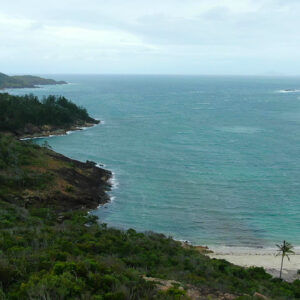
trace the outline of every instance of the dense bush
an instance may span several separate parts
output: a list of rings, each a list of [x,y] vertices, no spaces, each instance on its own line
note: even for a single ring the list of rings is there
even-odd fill
[[[58,126],[67,126],[76,124],[82,122],[93,122],[96,121],[89,116],[85,108],[80,107],[63,97],[50,96],[46,97],[41,101],[35,96],[31,95],[19,96],[15,96],[4,93],[0,93],[0,131],[15,131],[20,129],[24,129],[25,125],[31,124],[37,126],[47,125]]]
[[[1,201],[0,206],[0,280],[2,284],[1,293],[9,299],[185,299],[185,291],[174,287],[163,293],[156,290],[154,283],[143,280],[143,276],[177,280],[183,284],[192,284],[196,287],[238,294],[247,294],[251,295],[255,292],[260,292],[275,299],[291,299],[299,297],[300,287],[299,280],[292,284],[277,280],[272,280],[268,274],[261,268],[253,268],[245,269],[231,264],[224,260],[209,259],[192,248],[188,249],[183,248],[180,243],[162,235],[153,233],[138,233],[132,229],[125,231],[109,228],[104,224],[98,224],[95,216],[87,214],[82,211],[65,213],[66,220],[61,224],[56,222],[57,214],[50,209],[33,207],[26,209]]]

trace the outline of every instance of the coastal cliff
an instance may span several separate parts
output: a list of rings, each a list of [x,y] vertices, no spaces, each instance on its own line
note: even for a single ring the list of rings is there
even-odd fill
[[[91,210],[96,209],[99,205],[107,203],[110,199],[107,193],[110,190],[111,186],[110,180],[112,176],[112,172],[96,166],[94,162],[89,161],[85,162],[74,160],[50,150],[47,150],[48,155],[53,162],[53,167],[49,168],[57,178],[56,182],[52,184],[52,189],[48,189],[44,199],[42,202],[49,204],[53,203],[57,207],[65,211],[81,209],[86,209]],[[32,201],[35,201],[34,196]],[[36,200],[41,201],[40,198]]]

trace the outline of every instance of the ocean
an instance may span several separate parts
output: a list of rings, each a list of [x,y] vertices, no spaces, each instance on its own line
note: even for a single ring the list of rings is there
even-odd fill
[[[187,76],[99,75],[43,75],[47,77],[69,81],[69,85],[48,86],[35,89],[7,90],[14,94],[32,93],[41,97],[48,94],[63,95],[80,105],[84,106],[92,116],[103,121],[98,126],[66,135],[34,140],[38,143],[48,142],[54,150],[78,160],[93,160],[114,172],[114,185],[111,193],[111,202],[94,211],[101,221],[118,228],[133,228],[139,231],[156,231],[180,240],[187,240],[194,244],[207,245],[211,247],[227,247],[266,248],[271,247],[285,239],[297,247],[300,243],[300,78],[292,77]]]

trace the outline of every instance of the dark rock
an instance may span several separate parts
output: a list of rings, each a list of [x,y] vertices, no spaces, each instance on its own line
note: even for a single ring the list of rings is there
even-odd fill
[[[86,164],[89,166],[93,167],[96,166],[96,162],[88,160],[86,160]]]
[[[63,162],[68,162],[73,166],[70,168],[65,167],[57,170],[53,170],[56,174],[70,186],[74,187],[74,191],[71,193],[56,193],[55,200],[53,198],[47,199],[47,203],[55,202],[56,206],[61,210],[86,209],[96,209],[100,204],[104,204],[110,201],[107,191],[111,190],[111,185],[109,181],[112,175],[110,171],[97,167],[91,162],[86,163],[71,159],[53,151],[50,151],[49,155]]]

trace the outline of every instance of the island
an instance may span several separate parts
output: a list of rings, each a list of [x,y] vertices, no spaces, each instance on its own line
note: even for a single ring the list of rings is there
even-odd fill
[[[0,99],[0,299],[89,299],[93,300],[160,299],[300,299],[300,281],[288,282],[273,277],[260,267],[244,268],[230,263],[223,259],[212,259],[206,255],[207,247],[195,247],[159,233],[149,232],[142,233],[132,229],[111,228],[95,215],[93,210],[109,201],[110,180],[112,175],[110,171],[97,167],[96,163],[91,161],[82,162],[73,160],[53,151],[47,142],[40,146],[30,140],[19,140],[27,133],[28,123],[40,129],[44,126],[52,126],[63,130],[87,122],[96,122],[85,110],[63,97],[50,96],[41,100],[32,95],[18,97],[3,93]]]
[[[63,81],[56,81],[52,79],[46,79],[41,77],[29,75],[8,76],[8,75],[1,73],[0,74],[0,89],[22,88],[35,88],[41,85],[52,85],[63,84],[67,84],[67,82]]]

